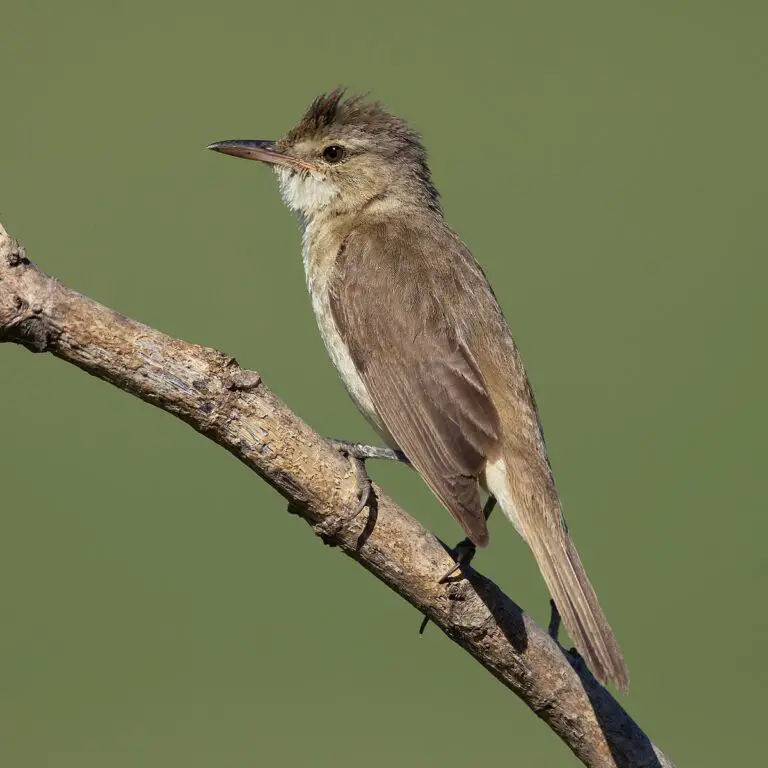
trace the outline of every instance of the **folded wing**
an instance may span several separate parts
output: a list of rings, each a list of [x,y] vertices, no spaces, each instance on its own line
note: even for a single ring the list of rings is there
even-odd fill
[[[499,438],[499,419],[480,370],[449,311],[440,301],[433,271],[424,269],[422,254],[404,252],[404,245],[381,230],[350,236],[338,258],[330,289],[330,306],[338,330],[364,382],[380,420],[438,498],[453,515],[476,545],[484,546],[489,538],[481,507],[478,480],[488,455]]]

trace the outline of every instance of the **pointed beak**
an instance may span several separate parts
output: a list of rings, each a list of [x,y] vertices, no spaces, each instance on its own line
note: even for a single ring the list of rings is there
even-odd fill
[[[275,142],[270,140],[241,140],[237,139],[217,142],[208,145],[207,149],[236,157],[252,160],[258,160],[265,163],[275,165],[282,165],[296,169],[318,171],[319,167],[313,163],[279,152],[275,148]]]

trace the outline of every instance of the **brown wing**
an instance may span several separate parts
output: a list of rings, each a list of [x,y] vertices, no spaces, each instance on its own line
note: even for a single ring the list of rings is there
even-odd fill
[[[481,508],[478,481],[487,455],[499,436],[499,419],[480,370],[441,296],[445,295],[435,282],[440,275],[449,280],[449,273],[425,267],[427,254],[409,249],[407,238],[395,238],[382,226],[349,235],[339,255],[330,287],[330,306],[338,330],[364,382],[380,420],[438,498],[453,515],[476,545],[485,546],[489,537]]]

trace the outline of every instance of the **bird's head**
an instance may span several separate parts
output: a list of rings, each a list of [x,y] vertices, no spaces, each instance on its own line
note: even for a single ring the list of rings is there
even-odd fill
[[[379,104],[360,97],[343,98],[343,90],[338,89],[315,99],[298,124],[279,140],[228,140],[211,144],[208,148],[219,152],[270,164],[277,174],[282,195],[288,207],[307,219],[324,214],[352,213],[361,210],[373,202],[425,204],[439,213],[438,195],[431,181],[424,148],[418,134]]]

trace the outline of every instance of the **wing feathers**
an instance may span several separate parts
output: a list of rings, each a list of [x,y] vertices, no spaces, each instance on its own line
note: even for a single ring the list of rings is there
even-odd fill
[[[433,276],[423,267],[423,256],[402,250],[404,245],[373,231],[348,237],[343,254],[338,260],[330,291],[330,304],[336,326],[355,362],[382,423],[439,498],[478,546],[487,543],[487,530],[480,503],[478,479],[489,451],[499,438],[499,419],[476,361],[458,333],[459,326],[435,297],[440,294],[427,283]]]

